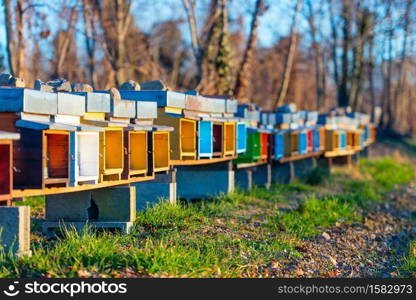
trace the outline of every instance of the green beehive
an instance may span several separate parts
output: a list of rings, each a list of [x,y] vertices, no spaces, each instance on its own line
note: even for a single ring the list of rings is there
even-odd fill
[[[247,135],[247,145],[246,152],[239,155],[237,159],[233,162],[236,164],[245,163],[251,163],[259,160],[261,156],[261,135],[257,130],[249,129],[248,128]]]

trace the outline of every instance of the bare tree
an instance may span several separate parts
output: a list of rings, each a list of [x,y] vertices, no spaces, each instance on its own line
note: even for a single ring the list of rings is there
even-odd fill
[[[290,40],[289,47],[285,64],[284,72],[282,80],[278,94],[275,101],[274,106],[275,107],[282,105],[285,101],[289,85],[289,82],[295,53],[297,41],[296,31],[298,15],[302,5],[303,0],[298,0],[295,7],[295,11],[291,27],[290,34]]]
[[[55,70],[53,76],[57,78],[62,76],[63,70],[63,66],[68,54],[71,41],[73,41],[74,27],[77,20],[77,11],[79,4],[79,0],[77,0],[74,5],[74,6],[70,8],[69,18],[68,23],[66,30],[60,31],[57,33],[62,35],[58,40],[58,44],[57,45],[55,54],[57,58],[55,62]]]
[[[15,68],[14,66],[12,54],[14,47],[14,41],[12,33],[13,28],[10,10],[10,0],[4,0],[3,3],[5,22],[6,31],[5,29],[6,37],[6,47],[8,63],[10,73],[14,75]]]
[[[132,16],[130,12],[132,3],[131,0],[116,0],[112,3],[110,2],[102,3],[98,0],[95,0],[95,8],[98,13],[99,21],[101,25],[103,33],[102,46],[113,72],[113,80],[115,85],[118,86],[125,81],[126,53],[125,43],[127,34],[131,24]],[[105,9],[106,15],[103,12]]]
[[[97,37],[96,25],[98,17],[96,9],[94,9],[94,0],[82,0],[82,6],[84,25],[85,42],[87,57],[87,63],[89,79],[90,86],[95,86],[96,80],[97,80],[96,75],[95,68],[95,53]]]
[[[315,17],[314,8],[312,2],[312,0],[308,0],[307,3],[308,9],[308,13],[307,17],[312,41],[312,48],[314,53],[315,71],[315,75],[316,95],[317,99],[316,104],[316,109],[319,110],[325,107],[326,88],[326,78],[324,62],[324,54],[321,48],[320,44],[317,40],[317,31],[315,23]]]
[[[252,71],[253,63],[253,58],[257,43],[257,29],[259,25],[259,17],[265,12],[266,8],[264,0],[257,0],[255,5],[255,9],[253,13],[252,18],[250,29],[250,32],[243,58],[240,68],[237,74],[237,78],[234,90],[234,95],[240,102],[244,103],[249,101],[249,92],[251,84]]]

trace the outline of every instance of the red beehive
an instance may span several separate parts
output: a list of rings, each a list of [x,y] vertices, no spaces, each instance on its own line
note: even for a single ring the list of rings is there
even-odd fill
[[[13,173],[12,169],[13,163],[13,140],[19,139],[19,134],[0,131],[0,205],[10,205],[10,200],[12,199],[13,177]]]

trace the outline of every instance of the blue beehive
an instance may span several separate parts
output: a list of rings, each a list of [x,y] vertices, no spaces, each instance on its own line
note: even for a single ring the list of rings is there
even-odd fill
[[[237,123],[237,133],[236,138],[237,136],[237,143],[236,141],[237,147],[237,154],[243,153],[246,151],[247,143],[247,127],[245,123]]]
[[[321,140],[320,132],[319,128],[315,128],[314,130],[313,128],[313,152],[317,152],[320,151],[321,147],[321,143],[320,138]]]
[[[346,149],[346,132],[342,131],[340,131],[339,134],[339,141],[340,145],[339,146],[341,151],[347,150]]]
[[[368,142],[370,138],[370,127],[371,126],[367,125],[366,124],[364,134],[364,138],[365,142]]]
[[[198,157],[201,158],[212,158],[213,154],[213,123],[210,121],[204,121],[202,120],[198,122],[199,129],[198,140]]]
[[[307,131],[300,131],[299,134],[299,141],[298,139],[299,147],[299,151],[298,151],[300,155],[306,154],[307,152]]]
[[[275,133],[274,144],[275,142],[274,153],[274,159],[277,160],[278,160],[284,157],[284,132],[282,131],[276,131]]]

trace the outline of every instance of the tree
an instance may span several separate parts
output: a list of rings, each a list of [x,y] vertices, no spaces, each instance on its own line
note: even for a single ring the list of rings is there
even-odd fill
[[[293,61],[295,54],[297,39],[296,31],[297,21],[298,15],[302,5],[303,0],[298,0],[295,7],[295,11],[291,28],[290,33],[290,40],[289,47],[285,63],[284,73],[282,79],[279,90],[273,107],[277,107],[283,104],[285,101],[289,85],[289,81],[291,72],[292,71]]]
[[[257,39],[257,29],[259,25],[259,17],[265,12],[266,8],[264,0],[257,0],[255,5],[255,9],[252,16],[252,20],[250,28],[250,32],[243,58],[241,65],[236,77],[237,77],[236,83],[234,89],[234,95],[241,103],[249,102],[250,96],[249,92],[251,84],[252,73],[252,69],[254,61],[254,52],[256,51]]]

